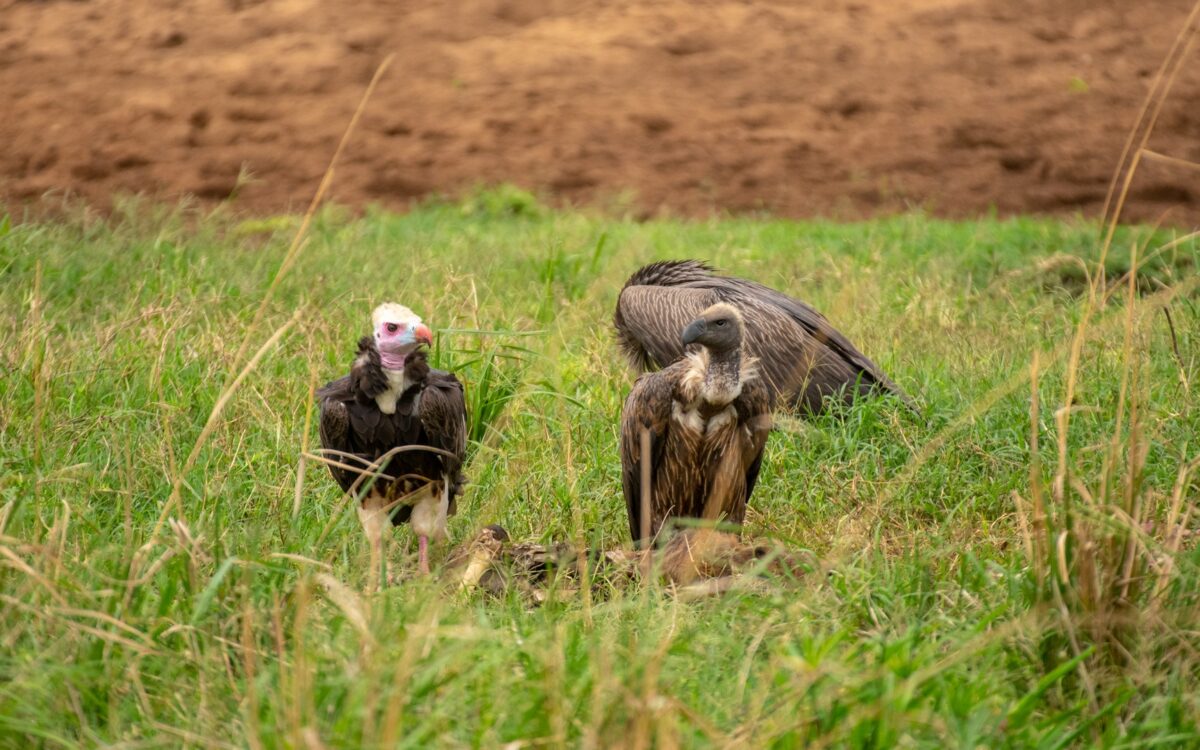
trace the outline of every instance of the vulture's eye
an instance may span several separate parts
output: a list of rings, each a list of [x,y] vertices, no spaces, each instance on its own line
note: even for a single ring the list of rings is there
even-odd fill
[[[720,319],[716,321],[715,320],[715,325],[719,327],[723,327],[727,325],[728,321],[725,319]]]
[[[385,326],[386,332],[395,334],[399,328],[398,324],[394,323],[387,323]]]

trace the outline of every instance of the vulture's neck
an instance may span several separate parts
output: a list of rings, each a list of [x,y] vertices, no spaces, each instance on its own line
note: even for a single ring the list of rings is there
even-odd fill
[[[405,366],[407,355],[391,353],[379,350],[381,366],[386,370],[403,371]]]
[[[708,363],[700,389],[699,395],[705,403],[716,406],[726,406],[740,395],[742,385],[741,354],[739,350],[718,353],[708,352]]]

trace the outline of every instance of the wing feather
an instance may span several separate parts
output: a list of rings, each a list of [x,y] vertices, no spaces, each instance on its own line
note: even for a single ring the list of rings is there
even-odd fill
[[[349,377],[328,383],[319,393],[320,399],[319,433],[322,447],[345,453],[355,453],[354,447],[350,436],[351,422],[347,406],[339,395],[344,396],[343,391],[349,392]],[[348,492],[358,475],[354,472],[329,465],[330,472],[343,491]],[[344,459],[338,458],[342,463],[349,463]]]
[[[893,393],[915,410],[912,400],[871,360],[860,351],[818,311],[802,301],[757,282],[715,274],[709,266],[696,261],[672,261],[647,265],[633,274],[619,296],[614,322],[622,349],[636,368],[646,371],[671,364],[684,354],[679,332],[705,308],[720,300],[740,307],[747,319],[747,350],[758,359],[773,396],[778,393],[811,412],[820,411],[825,398],[839,394],[847,401],[877,389]]]
[[[685,354],[680,338],[684,328],[707,308],[720,299],[710,290],[643,285],[632,285],[624,288],[620,294],[614,319],[622,349],[633,366],[643,371],[655,370],[671,364]]]
[[[439,456],[441,465],[450,482],[450,515],[456,511],[455,499],[463,484],[462,468],[466,457],[466,411],[463,385],[453,373],[433,370],[427,378],[419,403],[419,415],[426,444],[453,454],[453,458],[445,456]]]
[[[844,387],[848,398],[879,388],[900,397],[909,407],[915,408],[914,404],[898,385],[885,374],[880,367],[864,354],[821,313],[803,301],[756,282],[737,278],[722,278],[725,300],[773,313],[766,326],[786,336],[787,347],[779,352],[782,358],[804,357],[808,351],[812,362],[808,388],[817,388],[825,396]],[[787,329],[776,318],[781,315],[798,327],[786,335]],[[768,357],[770,340],[763,340],[758,347],[752,347],[752,354],[763,357],[753,349],[761,348]],[[793,374],[784,387],[798,388],[803,385]],[[795,360],[786,359],[774,368],[782,371]]]
[[[644,374],[636,381],[623,406],[621,421],[620,449],[622,465],[622,482],[631,534],[635,543],[643,541],[641,521],[643,510],[653,519],[653,498],[642,497],[642,487],[644,460],[642,448],[642,431],[648,431],[650,438],[650,482],[652,487],[663,462],[663,449],[671,411],[671,385],[668,372]]]
[[[748,504],[755,487],[761,467],[766,444],[772,425],[771,403],[768,391],[761,381],[753,380],[744,384],[742,392],[735,404],[739,417],[740,424],[745,427],[748,433],[748,439],[742,461],[747,465],[745,476],[745,504]]]

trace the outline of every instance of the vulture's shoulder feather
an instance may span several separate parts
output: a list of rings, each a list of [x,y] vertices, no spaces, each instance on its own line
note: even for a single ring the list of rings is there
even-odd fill
[[[348,375],[330,382],[318,389],[316,395],[319,400],[360,401],[369,401],[385,391],[390,385],[378,352],[371,337],[365,336],[359,340],[356,354]]]
[[[457,499],[466,481],[462,471],[466,456],[467,426],[464,387],[454,374],[439,370],[429,370],[419,404],[419,416],[422,426],[422,433],[428,445],[449,452],[451,456],[441,455],[439,460],[450,483],[448,515],[455,515],[457,508]]]
[[[434,442],[435,446],[462,455],[465,451],[466,430],[465,425],[466,414],[464,389],[462,384],[454,374],[439,370],[431,370],[425,381],[420,401],[419,416],[425,432]]]
[[[372,338],[364,335],[359,341],[355,359],[351,369],[350,378],[360,400],[366,400],[374,398],[388,389],[390,384],[382,365],[381,358]]]
[[[711,290],[686,286],[708,277],[711,272],[705,264],[695,261],[671,261],[650,264],[640,269],[629,278],[619,295],[613,319],[620,347],[633,366],[642,371],[649,371],[671,364],[684,353],[680,338],[683,329],[706,308],[720,300]]]

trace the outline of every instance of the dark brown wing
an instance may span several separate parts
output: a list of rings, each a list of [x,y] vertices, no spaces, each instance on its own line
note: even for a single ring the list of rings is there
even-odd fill
[[[684,350],[681,339],[683,330],[706,309],[720,300],[718,295],[711,290],[682,288],[668,288],[636,285],[623,288],[618,301],[616,321],[619,341],[623,351],[634,367],[642,371],[649,371],[668,366],[683,356]]]
[[[648,519],[653,519],[652,498],[643,497],[642,486],[645,461],[643,454],[642,437],[644,432],[649,434],[649,484],[653,486],[663,458],[663,449],[672,407],[673,382],[671,376],[675,373],[669,369],[662,372],[645,374],[636,381],[623,406],[620,427],[620,450],[622,466],[622,481],[632,539],[637,543],[643,541],[642,513],[646,514]]]
[[[456,498],[461,492],[464,481],[462,470],[466,457],[466,411],[463,385],[454,374],[438,370],[431,370],[425,381],[425,387],[420,398],[418,411],[422,427],[422,443],[451,453],[452,457],[441,455],[439,459],[443,472],[450,478],[450,505],[448,513],[452,515],[456,510]]]
[[[665,367],[680,358],[684,352],[681,338],[683,329],[704,310],[721,299],[710,290],[684,287],[680,285],[707,279],[712,271],[706,266],[696,261],[651,263],[635,272],[626,283],[618,298],[614,319],[619,344],[632,365],[640,371],[649,371]]]
[[[356,396],[361,399],[371,399],[387,390],[389,382],[382,366],[381,358],[372,338],[364,335],[359,341],[355,359],[351,369],[349,386],[354,389]]]
[[[329,383],[318,391],[320,403],[319,431],[322,447],[346,453],[356,453],[350,437],[350,418],[346,401],[353,399],[350,384],[351,378],[348,376]],[[348,492],[357,478],[357,473],[330,465],[330,472],[344,492]],[[342,457],[330,456],[331,459],[350,465],[355,463]]]
[[[811,412],[819,411],[826,397],[842,392],[844,400],[879,389],[894,393],[912,407],[912,401],[871,361],[817,311],[805,303],[756,282],[717,275],[705,264],[695,261],[671,261],[647,265],[630,277],[619,297],[614,321],[621,346],[635,367],[645,370],[666,366],[684,354],[680,332],[704,307],[721,300],[738,306],[746,317],[747,351],[757,358],[773,399],[776,393]]]
[[[867,395],[876,385],[875,378],[819,341],[786,310],[768,301],[736,291],[726,291],[727,301],[737,305],[746,319],[746,351],[758,358],[761,373],[772,392],[782,394],[783,398],[811,413],[820,412],[825,398],[839,395],[848,402],[859,395]]]

